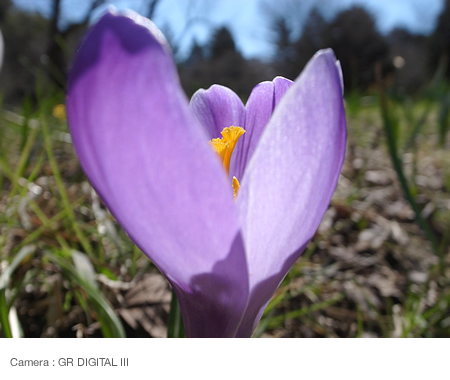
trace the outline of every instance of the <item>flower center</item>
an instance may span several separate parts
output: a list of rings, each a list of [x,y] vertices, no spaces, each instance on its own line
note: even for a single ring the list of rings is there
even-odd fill
[[[245,131],[242,127],[232,126],[230,127],[225,127],[221,133],[222,138],[216,138],[211,140],[210,142],[213,148],[219,156],[223,162],[223,165],[227,175],[229,172],[231,157],[235,147],[239,139],[245,132]],[[236,177],[233,177],[233,181],[232,184],[234,192],[234,197],[236,197],[239,186],[240,188],[239,182]]]

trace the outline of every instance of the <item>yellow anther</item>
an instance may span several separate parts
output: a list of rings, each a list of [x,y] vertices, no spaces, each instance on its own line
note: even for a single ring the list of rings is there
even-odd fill
[[[212,147],[216,151],[223,163],[224,168],[227,174],[229,174],[230,163],[231,161],[231,157],[237,142],[241,136],[246,132],[242,127],[231,126],[223,129],[222,133],[222,138],[215,138],[210,141]],[[239,182],[236,177],[233,177],[232,183],[234,198],[236,198],[240,186]]]
[[[223,163],[225,154],[228,148],[228,143],[224,141],[224,140],[220,138],[215,138],[217,139],[212,139],[210,142],[213,148],[219,156]]]
[[[244,128],[234,126],[224,128],[221,133],[223,137],[214,139],[211,140],[211,144],[223,162],[224,167],[227,173],[229,172],[231,157],[237,142],[239,139],[245,132]]]
[[[232,184],[233,188],[234,198],[236,198],[238,191],[240,187],[240,186],[239,182],[235,176],[233,176],[233,179]]]
[[[53,107],[52,113],[54,117],[60,120],[65,120],[66,118],[66,109],[64,104],[58,104]]]

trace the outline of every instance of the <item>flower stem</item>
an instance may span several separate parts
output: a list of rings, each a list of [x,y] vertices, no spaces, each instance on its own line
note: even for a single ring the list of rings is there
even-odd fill
[[[181,338],[185,337],[184,325],[183,323],[180,306],[175,293],[172,288],[172,298],[170,308],[168,324],[168,328],[167,337],[170,338]]]

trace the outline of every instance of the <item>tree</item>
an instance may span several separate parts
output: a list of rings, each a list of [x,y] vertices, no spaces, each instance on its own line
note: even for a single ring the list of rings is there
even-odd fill
[[[228,54],[236,55],[240,55],[236,48],[234,40],[232,35],[230,31],[225,27],[220,27],[213,35],[210,43],[209,50],[209,55],[212,60],[217,60]]]
[[[296,50],[292,41],[292,31],[290,28],[288,20],[282,16],[276,16],[272,22],[272,28],[274,35],[274,42],[276,47],[276,51],[274,57],[274,65],[276,70],[279,75],[289,78],[293,78],[297,75],[298,55]]]
[[[312,8],[301,32],[301,36],[292,42],[293,31],[289,28],[295,15],[277,16],[273,18],[272,27],[276,36],[275,40],[276,50],[274,64],[281,74],[294,80],[312,56],[319,50],[325,48],[332,48],[340,61],[344,75],[344,84],[347,89],[357,88],[364,91],[374,80],[374,74],[376,62],[380,62],[387,68],[389,49],[386,40],[376,29],[374,19],[363,7],[354,7],[337,14],[330,23],[325,20],[318,8]],[[298,19],[302,19],[302,9],[299,9]]]
[[[64,87],[66,80],[68,63],[72,58],[69,52],[75,51],[75,47],[70,48],[68,41],[73,34],[77,35],[76,41],[80,39],[81,35],[86,29],[90,18],[95,9],[104,4],[107,0],[92,0],[88,10],[79,22],[69,25],[65,29],[61,29],[61,0],[52,0],[52,11],[49,24],[49,31],[48,46],[46,54],[48,58],[47,64],[49,77],[53,80],[55,84],[62,88]]]
[[[214,84],[220,84],[229,87],[244,99],[248,97],[253,87],[262,80],[274,79],[266,75],[266,66],[257,61],[247,61],[236,47],[233,36],[228,28],[222,26],[213,33],[209,42],[203,47],[196,43],[192,47],[189,57],[179,65],[181,80],[185,90],[190,95],[200,88],[207,88]]]
[[[439,17],[434,31],[431,36],[430,45],[430,66],[432,71],[435,72],[441,65],[440,69],[444,69],[447,77],[450,77],[450,67],[449,63],[450,57],[450,0],[446,0],[444,8]]]
[[[36,88],[36,78],[40,76],[41,69],[45,60],[45,56],[48,44],[48,20],[39,14],[26,12],[22,12],[12,6],[6,13],[0,15],[2,19],[1,27],[5,45],[3,66],[0,75],[0,86],[6,103],[15,103],[22,101],[23,95],[32,95]]]
[[[340,60],[344,77],[344,84],[347,89],[354,89],[365,90],[375,79],[375,67],[377,63],[381,63],[384,67],[388,67],[388,58],[389,48],[386,40],[376,29],[373,17],[363,7],[352,7],[351,9],[341,12],[337,16],[328,26],[323,38],[323,42],[324,46],[331,47],[334,51],[338,60]]]
[[[317,8],[313,8],[304,27],[300,38],[295,42],[294,47],[296,52],[297,58],[296,72],[295,75],[298,75],[303,68],[311,58],[318,50],[329,47],[327,44],[328,40],[327,36],[328,30],[328,25],[323,17]]]
[[[421,35],[415,35],[404,29],[396,28],[389,34],[387,38],[390,50],[389,57],[394,66],[393,73],[395,81],[394,84],[399,91],[410,93],[415,92],[425,85],[430,76],[428,68],[428,46],[429,37]]]

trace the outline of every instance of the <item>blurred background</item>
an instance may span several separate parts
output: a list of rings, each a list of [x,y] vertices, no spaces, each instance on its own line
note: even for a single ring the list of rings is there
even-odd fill
[[[447,60],[449,46],[450,16],[449,3],[443,0],[392,0],[284,0],[277,2],[266,0],[222,0],[213,2],[205,0],[78,0],[0,0],[0,19],[6,47],[0,85],[6,102],[13,105],[21,102],[25,96],[34,97],[37,78],[47,85],[63,88],[73,55],[89,23],[95,21],[111,4],[120,9],[130,8],[153,20],[164,33],[171,44],[188,96],[200,87],[207,87],[214,83],[221,83],[232,88],[241,96],[247,97],[254,85],[263,80],[270,80],[278,74],[295,80],[306,63],[318,49],[332,47],[343,67],[346,91],[370,91],[374,84],[374,67],[378,62],[399,94],[415,94],[430,82],[440,63]]]
[[[4,41],[3,64],[0,75],[0,320],[2,336],[52,337],[129,336],[166,337],[170,295],[167,283],[148,259],[129,240],[91,188],[76,159],[65,119],[64,94],[67,75],[77,47],[90,24],[110,6],[132,9],[153,20],[165,34],[173,50],[182,84],[188,96],[215,83],[231,87],[245,102],[255,84],[281,75],[294,80],[317,50],[329,47],[333,49],[343,69],[348,130],[347,156],[336,193],[316,235],[272,299],[254,336],[263,337],[450,337],[450,169],[449,106],[450,0],[79,0],[0,0],[0,26]]]

